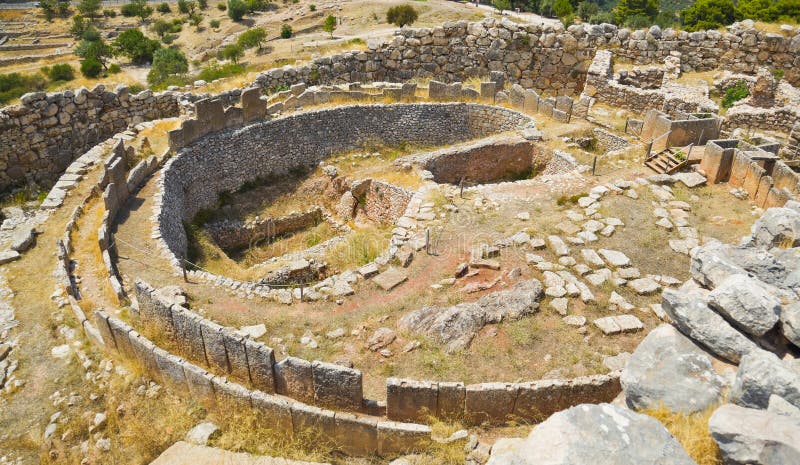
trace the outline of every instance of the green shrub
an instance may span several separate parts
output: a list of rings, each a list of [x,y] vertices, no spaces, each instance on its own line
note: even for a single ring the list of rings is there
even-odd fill
[[[216,29],[220,27],[220,21],[218,20],[211,20],[209,24],[212,28]]]
[[[208,7],[208,1],[206,0],[197,0],[198,5],[199,9],[204,10],[206,10]]]
[[[0,104],[4,104],[9,101],[18,98],[26,93],[44,90],[46,86],[46,79],[42,76],[38,74],[32,75],[25,75],[18,73],[0,74]]]
[[[745,98],[749,96],[749,88],[747,82],[742,79],[735,84],[731,87],[726,90],[721,103],[721,106],[726,109],[731,107],[736,102]]]
[[[104,9],[103,12],[103,16],[107,18],[115,18],[117,15],[116,11],[111,9]]]
[[[219,2],[217,5],[218,10],[222,11],[226,11],[227,7],[225,3]]]
[[[123,32],[116,38],[112,44],[116,52],[129,58],[134,63],[141,64],[153,61],[153,53],[161,47],[158,41],[148,38],[138,29],[130,29]]]
[[[225,47],[219,52],[219,56],[223,59],[229,60],[234,63],[238,63],[238,61],[244,54],[244,49],[240,45],[236,44],[230,44]]]
[[[62,64],[57,64],[47,69],[47,75],[51,81],[70,81],[74,79],[74,70],[70,64],[64,63]]]
[[[167,45],[172,44],[178,37],[177,35],[173,34],[165,34],[162,38],[162,43],[163,43]]]
[[[695,31],[709,29],[716,29],[742,19],[742,14],[735,6],[732,0],[697,0],[692,6],[686,9],[681,12],[681,17],[684,27],[688,31]]]
[[[171,9],[169,4],[165,2],[161,3],[157,6],[157,11],[163,14],[166,14],[171,13]]]
[[[143,85],[139,84],[133,84],[128,87],[128,88],[131,95],[140,93],[146,89]]]
[[[238,21],[242,20],[245,14],[249,11],[249,5],[242,0],[228,0],[227,8],[228,12],[228,16],[234,21]]]
[[[386,19],[388,23],[401,27],[412,24],[414,22],[418,19],[418,12],[410,5],[404,4],[406,5],[399,5],[389,8],[386,15]]]
[[[220,64],[213,60],[209,65],[202,69],[196,78],[207,82],[211,82],[215,80],[241,74],[245,72],[245,66],[240,64],[233,63]]]
[[[281,28],[280,34],[281,38],[286,39],[291,38],[293,34],[293,30],[291,26],[292,25],[286,24],[284,23]]]
[[[603,12],[591,16],[588,20],[590,24],[603,24],[601,23],[616,24],[616,17],[612,13],[608,12]]]
[[[314,4],[310,4],[309,6],[309,10],[312,12],[316,11],[316,5]]]
[[[101,38],[99,31],[93,27],[88,27],[83,33],[81,38],[86,41],[93,42],[99,41]]]
[[[147,79],[150,84],[164,84],[168,81],[170,77],[185,75],[188,71],[188,62],[185,55],[178,50],[169,48],[159,48],[153,55],[153,63],[151,68],[147,75]]]
[[[237,40],[238,45],[246,49],[251,48],[257,47],[260,49],[267,36],[266,31],[262,28],[258,27],[249,29],[240,35]]]
[[[119,64],[113,63],[115,64],[111,64],[108,69],[109,74],[117,74],[121,72],[121,68]]]
[[[90,78],[95,78],[99,76],[103,70],[103,65],[97,58],[89,57],[81,61],[81,72],[85,77]]]
[[[562,18],[573,14],[573,9],[571,4],[569,0],[554,0],[553,5],[553,9],[554,13],[557,17]]]

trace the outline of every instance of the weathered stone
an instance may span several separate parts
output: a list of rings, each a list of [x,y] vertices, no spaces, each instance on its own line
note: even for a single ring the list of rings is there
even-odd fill
[[[372,280],[385,291],[390,291],[407,280],[408,278],[407,274],[399,268],[390,267],[390,268],[376,276]]]
[[[708,295],[710,306],[721,313],[745,332],[755,336],[761,336],[774,327],[778,321],[781,310],[780,301],[768,292],[755,280],[745,275],[741,274],[728,277]]]
[[[356,410],[360,409],[363,401],[362,375],[360,371],[334,364],[317,361],[313,361],[312,365],[314,394],[314,399],[316,403],[341,409]]]
[[[628,406],[636,410],[651,408],[657,408],[662,405],[674,412],[691,413],[702,411],[719,402],[724,381],[713,371],[711,358],[691,341],[670,325],[662,325],[649,333],[636,349],[622,371],[621,381]]]
[[[770,395],[777,395],[794,405],[800,408],[800,373],[792,370],[776,356],[770,352],[756,349],[742,357],[731,392],[730,398],[733,403],[747,407],[764,409],[768,406]]]
[[[719,446],[724,463],[739,465],[749,464],[770,465],[783,465],[793,463],[800,463],[800,425],[789,418],[761,410],[751,409],[729,404],[725,404],[717,409],[709,419],[709,429],[712,436]]]
[[[312,364],[308,361],[294,357],[287,357],[274,365],[275,385],[275,391],[280,394],[284,395],[303,402],[314,402],[314,380],[312,368]]]

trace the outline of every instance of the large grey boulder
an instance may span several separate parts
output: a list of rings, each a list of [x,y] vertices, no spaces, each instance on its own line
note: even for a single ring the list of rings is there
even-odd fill
[[[781,325],[782,327],[784,336],[793,344],[798,347],[800,347],[800,302],[793,302],[790,304],[783,306],[780,316]]]
[[[654,418],[608,404],[582,404],[554,414],[534,429],[525,440],[509,444],[496,454],[492,454],[486,465],[691,465],[695,464],[675,438]]]
[[[800,424],[800,408],[793,405],[781,397],[774,394],[770,396],[767,411],[776,414],[789,417],[799,424]]]
[[[718,286],[729,276],[737,274],[750,274],[766,283],[779,288],[786,288],[787,270],[783,263],[779,262],[773,254],[763,249],[741,246],[734,246],[716,241],[711,241],[697,249],[692,257],[690,269],[693,278],[705,287],[713,289]]]
[[[769,249],[775,246],[790,247],[800,246],[800,212],[790,208],[780,207],[767,209],[754,223],[751,228],[750,243],[755,246]]]
[[[637,410],[657,407],[662,404],[674,412],[692,413],[702,411],[719,402],[724,381],[713,369],[711,357],[671,325],[663,324],[649,333],[636,349],[622,371],[621,382],[628,406]]]
[[[787,417],[761,410],[751,409],[729,404],[725,404],[716,410],[709,419],[709,430],[720,448],[723,460],[726,465],[744,465],[748,464],[775,465],[800,464],[800,425]]]
[[[498,323],[507,319],[514,320],[536,312],[543,295],[543,287],[537,279],[517,283],[513,288],[488,294],[474,302],[464,303],[449,307],[428,306],[411,312],[401,317],[397,324],[398,329],[422,333],[445,345],[447,352],[451,353],[468,347],[477,332],[487,324]]]
[[[36,238],[36,231],[34,227],[22,225],[13,233],[10,248],[10,249],[21,253],[27,250],[35,244]]]
[[[756,344],[731,326],[725,319],[710,308],[706,302],[706,297],[701,290],[697,289],[691,283],[687,283],[678,289],[665,289],[662,294],[662,308],[672,320],[674,325],[685,335],[706,348],[714,354],[724,359],[738,363],[742,356],[757,348]]]
[[[715,289],[709,293],[709,305],[721,313],[743,330],[748,333],[755,336],[762,336],[776,325],[781,311],[781,304],[779,300],[768,292],[764,288],[758,281],[746,275],[737,274],[727,278]]]
[[[784,362],[771,352],[758,349],[744,356],[741,360],[730,395],[731,401],[736,404],[747,407],[764,409],[768,407],[770,396],[774,394],[800,408],[800,373],[793,370]]]

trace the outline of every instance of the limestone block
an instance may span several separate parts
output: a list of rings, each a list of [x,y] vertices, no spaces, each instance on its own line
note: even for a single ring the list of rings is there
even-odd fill
[[[437,418],[452,420],[459,419],[463,417],[465,409],[465,398],[466,392],[464,383],[458,382],[438,382]]]
[[[231,382],[223,377],[213,376],[212,383],[214,389],[215,401],[222,410],[233,408],[237,409],[244,408],[250,408],[252,405],[250,397],[252,393],[239,384]]]
[[[542,421],[554,413],[567,408],[572,404],[570,397],[571,387],[569,381],[558,379],[546,379],[518,384],[518,395],[514,407],[514,416],[531,421]]]
[[[175,340],[179,342],[179,346],[182,353],[192,362],[208,365],[206,357],[201,328],[201,318],[176,304],[171,307],[172,321],[174,329]]]
[[[747,173],[744,179],[742,187],[748,194],[751,198],[755,198],[760,184],[761,178],[765,175],[766,171],[754,162],[750,162]]]
[[[535,91],[530,89],[526,89],[524,93],[524,106],[525,110],[529,112],[534,113],[538,112],[539,99],[539,95]]]
[[[377,423],[378,449],[378,455],[388,455],[405,454],[417,451],[422,451],[429,447],[431,439],[431,430],[428,426],[410,423],[402,423],[391,421],[382,421]]]
[[[416,89],[418,84],[412,83],[403,83],[401,88],[402,90],[402,95],[403,99],[412,100],[415,98]]]
[[[158,347],[153,350],[156,363],[161,374],[161,378],[167,383],[172,385],[176,389],[188,389],[188,385],[184,373],[183,364],[183,360]]]
[[[487,383],[471,385],[466,385],[465,408],[465,418],[470,424],[495,423],[501,423],[506,421],[509,416],[513,411],[518,389],[516,384],[499,382],[495,383]]]
[[[149,340],[134,331],[129,331],[128,338],[125,343],[127,344],[134,358],[138,360],[144,367],[147,373],[152,376],[157,380],[161,379],[161,373],[155,358],[155,352],[156,346]]]
[[[332,440],[335,436],[335,416],[334,412],[298,402],[291,403],[291,411],[293,428],[295,435],[306,434],[310,433],[323,439]]]
[[[220,374],[229,372],[229,365],[222,332],[223,328],[219,325],[208,320],[201,320],[201,334],[202,334],[206,358],[211,371]]]
[[[289,402],[276,396],[270,395],[260,391],[256,390],[251,392],[251,400],[252,406],[262,414],[267,421],[270,429],[276,432],[290,437],[294,433],[291,405]]]
[[[248,362],[245,347],[245,337],[237,333],[226,327],[222,331],[223,339],[229,365],[229,373],[235,377],[247,383],[250,382]]]
[[[261,99],[261,92],[259,87],[250,87],[242,91],[241,98],[241,104],[243,112],[243,118],[245,122],[247,122],[263,118],[266,114],[266,105]]]
[[[275,393],[275,382],[273,368],[275,361],[273,349],[261,343],[250,340],[245,340],[245,348],[249,367],[250,379],[254,388],[267,393]]]
[[[95,325],[99,332],[106,348],[116,350],[117,349],[113,334],[108,323],[108,315],[101,311],[94,311],[94,317]]]
[[[116,318],[110,317],[108,319],[108,324],[111,330],[117,349],[124,357],[131,358],[135,358],[136,356],[131,347],[129,339],[129,332],[131,332],[131,328],[120,320]]]
[[[756,194],[754,198],[754,201],[757,206],[764,208],[765,204],[766,204],[769,193],[773,186],[773,180],[771,176],[765,175],[761,177]]]
[[[565,112],[561,110],[555,109],[553,109],[552,113],[552,117],[556,120],[560,122],[565,122],[565,123],[569,121],[569,115]]]
[[[350,410],[356,410],[361,408],[363,397],[362,376],[361,371],[335,364],[318,361],[313,361],[312,368],[315,403],[332,407]]]
[[[431,80],[429,83],[429,93],[428,97],[432,100],[443,100],[447,98],[448,89],[448,85],[439,81]]]
[[[335,423],[335,440],[337,445],[346,453],[350,455],[370,455],[376,453],[378,448],[378,431],[377,429],[378,419],[369,417],[360,417],[350,413],[340,412],[336,412],[334,417]]]
[[[423,381],[394,378],[389,377],[387,381],[387,416],[390,420],[403,421],[420,421],[438,412],[438,383],[431,381]]]
[[[496,95],[497,91],[496,83],[492,82],[480,82],[480,95],[482,99],[490,100],[494,100],[494,96]]]
[[[223,129],[226,124],[223,105],[220,99],[214,98],[216,99],[203,99],[195,102],[195,112],[197,116],[197,120],[204,124],[201,126],[205,129],[202,134]]]
[[[538,113],[544,116],[548,117],[552,117],[554,108],[553,102],[549,99],[540,99],[538,107]]]
[[[214,402],[213,376],[205,370],[191,363],[182,364],[189,391],[193,399],[209,402]]]
[[[750,162],[750,158],[744,152],[738,151],[734,155],[729,180],[729,184],[733,187],[741,187],[749,170]]]
[[[313,402],[314,398],[313,373],[311,362],[294,357],[287,357],[274,365],[275,385],[275,389],[277,393],[284,395],[303,402]]]

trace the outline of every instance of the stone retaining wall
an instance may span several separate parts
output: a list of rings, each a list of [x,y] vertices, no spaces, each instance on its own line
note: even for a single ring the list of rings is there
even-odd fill
[[[800,176],[796,173],[773,153],[737,139],[709,141],[706,145],[700,168],[705,172],[709,183],[728,182],[732,187],[744,189],[757,206],[764,208],[783,206],[787,201],[800,199]],[[768,143],[767,148],[772,146]]]
[[[326,410],[257,390],[250,390],[241,385],[212,374],[157,346],[121,320],[108,316],[104,311],[96,311],[94,317],[95,321],[106,347],[114,350],[123,356],[140,362],[148,373],[177,391],[182,393],[187,392],[200,402],[221,407],[252,408],[259,411],[272,428],[289,436],[305,434],[310,431],[346,453],[357,455],[373,455],[390,456],[424,450],[431,443],[431,429],[424,425],[386,421],[376,417],[358,416],[348,413]]]
[[[431,145],[442,145],[532,126],[532,120],[527,116],[505,108],[467,103],[431,104],[354,105],[296,113],[273,120],[229,129],[197,139],[212,129],[234,124],[228,117],[233,108],[222,111],[221,104],[214,105],[212,100],[207,106],[216,110],[207,110],[197,103],[198,121],[187,120],[181,129],[170,132],[170,140],[183,149],[165,165],[159,180],[161,199],[156,206],[159,222],[159,234],[164,245],[173,256],[173,265],[179,266],[178,257],[184,257],[188,245],[182,222],[190,221],[199,210],[216,206],[219,192],[237,190],[244,182],[260,177],[282,176],[294,170],[303,170],[316,166],[332,153],[357,149],[366,142],[377,142],[389,145],[404,143]],[[189,140],[197,142],[187,146]]]
[[[718,116],[701,114],[697,115],[689,115],[685,117],[672,117],[665,113],[651,108],[646,114],[640,136],[641,140],[654,142],[651,148],[651,152],[657,152],[669,147],[684,147],[690,144],[703,145],[708,141],[718,138],[722,121]]]
[[[653,27],[648,30],[629,31],[609,24],[593,25],[572,25],[566,31],[562,25],[521,25],[508,20],[486,19],[480,22],[447,22],[435,28],[401,28],[389,42],[370,41],[368,50],[345,53],[316,59],[306,66],[279,68],[262,73],[254,80],[257,86],[268,89],[287,87],[299,82],[314,84],[343,82],[402,81],[421,76],[448,82],[464,81],[471,77],[488,75],[490,71],[504,71],[511,82],[559,95],[577,94],[583,86],[584,78],[597,49],[613,49],[618,56],[642,64],[662,63],[672,53],[680,53],[682,71],[704,71],[721,68],[739,72],[755,73],[757,65],[786,70],[786,80],[792,83],[800,82],[799,39],[756,30],[743,24],[732,25],[726,32],[712,31],[685,32]]]
[[[78,90],[47,94],[43,92],[31,93],[22,96],[20,104],[3,108],[0,112],[0,190],[29,182],[51,184],[76,157],[108,137],[140,122],[176,116],[180,113],[177,94],[170,92],[154,93],[148,90],[130,96],[127,87],[120,86],[113,92],[107,91],[104,86],[99,85],[90,91],[83,87]]]
[[[297,212],[286,216],[275,218],[265,218],[247,222],[239,220],[227,220],[205,224],[205,229],[217,245],[225,250],[235,250],[249,247],[256,242],[307,229],[316,225],[323,221],[323,211],[319,206],[305,212]]]
[[[290,356],[276,364],[273,350],[261,343],[244,338],[233,330],[200,317],[189,310],[164,300],[155,289],[140,280],[134,286],[139,308],[139,317],[143,326],[169,338],[188,359],[207,366],[214,372],[233,376],[261,391],[281,394],[303,402],[353,411],[368,412],[398,421],[427,421],[431,416],[444,419],[457,419],[473,425],[488,423],[503,423],[511,420],[540,421],[553,413],[577,404],[611,402],[620,392],[619,373],[519,383],[494,382],[469,385],[457,382],[419,381],[387,378],[387,403],[364,400],[361,371],[319,361],[309,361]]]

